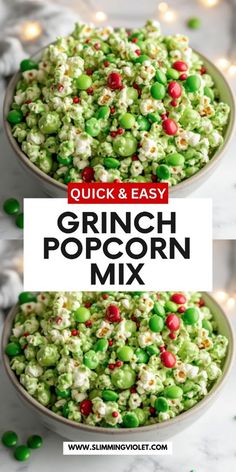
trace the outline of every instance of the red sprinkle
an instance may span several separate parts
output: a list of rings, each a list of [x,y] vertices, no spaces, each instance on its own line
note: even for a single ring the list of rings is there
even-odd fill
[[[123,362],[121,361],[117,361],[115,365],[116,365],[116,367],[120,368],[123,364]]]
[[[152,181],[153,182],[157,182],[157,176],[154,174],[153,173],[151,177]]]
[[[110,305],[107,307],[106,314],[106,318],[109,322],[113,323],[120,322],[121,320],[120,312],[118,307],[115,305]]]
[[[130,389],[130,393],[132,393],[132,394],[137,392],[137,388],[134,386],[133,385]]]
[[[117,418],[119,415],[120,414],[116,411],[113,411],[112,413],[112,417]]]
[[[26,332],[22,335],[25,337],[29,336],[31,334],[28,332]]]
[[[109,340],[108,343],[110,347],[113,345],[113,340]]]
[[[162,124],[162,127],[164,131],[167,135],[175,135],[177,133],[178,129],[178,127],[176,123],[173,119],[168,118],[164,120]]]
[[[89,320],[85,322],[85,326],[88,327],[88,328],[92,326],[92,322],[93,321]]]
[[[118,128],[117,133],[117,135],[122,135],[124,133],[124,129],[122,128]]]
[[[166,319],[166,325],[170,331],[175,331],[179,330],[180,324],[180,320],[178,316],[174,314],[169,314]]]
[[[136,50],[135,51],[136,55],[139,56],[141,55],[141,51],[142,50],[138,49]]]
[[[115,112],[115,108],[113,105],[110,109],[111,114],[114,114]]]
[[[179,79],[182,81],[186,80],[188,76],[186,73],[184,73],[180,75]]]
[[[108,364],[108,368],[111,370],[114,370],[116,366],[115,364]]]
[[[80,98],[76,96],[76,97],[73,98],[73,103],[76,103],[74,104],[80,103]]]
[[[86,182],[90,182],[94,180],[94,169],[91,167],[85,167],[82,172],[82,180]]]
[[[56,316],[56,322],[58,325],[61,324],[62,320],[62,318],[58,316],[57,318]]]
[[[72,329],[71,332],[72,337],[73,336],[77,336],[78,332],[76,329]]]
[[[27,100],[23,103],[28,104],[32,103],[32,100]]]
[[[132,37],[132,42],[135,43],[139,42],[138,41],[138,37],[134,37],[133,39]]]
[[[120,89],[120,88],[122,85],[122,79],[121,75],[117,72],[111,72],[108,76],[107,83],[109,87],[113,90]]]
[[[117,134],[116,131],[111,131],[110,134],[111,137],[114,138],[115,138]]]
[[[186,303],[186,299],[185,295],[184,295],[181,293],[176,293],[171,296],[171,301],[172,301],[177,304],[181,305]]]
[[[175,70],[182,72],[184,72],[188,70],[188,67],[186,63],[182,61],[177,61],[173,63],[172,66]]]
[[[161,118],[163,121],[167,119],[167,115],[165,114],[161,114]]]
[[[166,348],[164,345],[159,347],[161,353],[164,352],[165,352]]]
[[[109,61],[104,61],[104,66],[107,67],[111,64],[110,63]]]
[[[174,99],[170,102],[171,106],[176,107],[178,106],[178,104],[177,100]]]
[[[178,312],[180,313],[184,313],[186,311],[186,307],[185,306],[181,306],[178,308]]]
[[[102,297],[104,300],[108,299],[109,297],[109,295],[107,294],[103,294]]]
[[[199,301],[199,307],[205,306],[205,303],[203,299],[201,298]]]
[[[58,84],[57,88],[59,92],[62,92],[64,90],[64,86],[62,84]]]
[[[132,161],[138,161],[139,160],[138,155],[136,155],[136,154],[132,156]]]
[[[177,82],[175,81],[173,81],[169,83],[168,88],[168,92],[170,96],[174,99],[175,99],[179,98],[182,94],[182,89],[181,85]]]
[[[200,74],[203,75],[207,73],[207,70],[205,66],[201,66],[200,70]]]
[[[80,411],[83,416],[88,416],[92,411],[92,401],[90,400],[87,399],[83,400],[80,404]]]
[[[93,88],[94,87],[90,87],[86,90],[87,94],[92,95],[94,91]]]
[[[99,43],[95,43],[94,46],[95,49],[98,50],[102,47],[101,46]]]
[[[172,332],[169,334],[169,338],[173,340],[176,339],[177,336],[176,335],[174,332]]]
[[[93,74],[93,69],[89,68],[86,70],[86,74],[90,76]]]
[[[91,41],[91,38],[87,38],[85,41],[86,45],[87,44]]]
[[[92,304],[90,302],[86,302],[85,304],[84,302],[84,306],[87,308],[90,308]]]
[[[175,366],[176,362],[176,357],[172,353],[168,351],[163,351],[161,355],[161,361],[164,366],[168,368],[173,368]]]
[[[155,408],[151,406],[149,409],[151,415],[155,415],[156,413],[156,412]]]

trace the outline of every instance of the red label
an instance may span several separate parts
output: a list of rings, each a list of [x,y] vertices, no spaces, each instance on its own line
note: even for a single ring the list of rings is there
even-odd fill
[[[134,183],[74,183],[70,182],[68,185],[68,203],[71,204],[97,204],[101,203],[108,204],[140,204],[144,203],[155,204],[168,204],[168,183],[144,183],[142,182]]]

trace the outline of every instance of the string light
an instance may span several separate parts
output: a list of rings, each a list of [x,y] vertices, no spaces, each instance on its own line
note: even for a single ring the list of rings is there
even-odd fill
[[[158,6],[158,10],[163,13],[164,12],[166,12],[169,8],[168,4],[165,2],[160,2],[160,4]]]
[[[219,302],[223,302],[226,301],[226,300],[228,297],[227,293],[223,291],[220,290],[215,293],[215,297]]]
[[[228,75],[231,77],[235,77],[236,75],[236,64],[231,64],[228,69]]]
[[[103,22],[107,20],[107,14],[105,12],[101,11],[97,11],[94,15],[95,20],[98,22]]]
[[[31,41],[37,39],[42,33],[42,27],[40,23],[36,21],[28,21],[24,23],[23,23],[21,27],[20,34],[21,39],[24,41]]]
[[[230,65],[230,61],[226,58],[222,57],[216,60],[216,64],[220,69],[224,70],[228,69],[229,65]]]
[[[201,3],[206,7],[210,8],[216,6],[219,2],[219,0],[200,0]]]
[[[227,308],[229,309],[233,309],[236,303],[236,302],[235,298],[231,297],[229,298],[228,299],[226,303]]]
[[[177,12],[176,14],[175,10],[168,8],[166,11],[162,12],[161,13],[160,17],[162,21],[164,21],[170,23],[175,21],[177,17]]]

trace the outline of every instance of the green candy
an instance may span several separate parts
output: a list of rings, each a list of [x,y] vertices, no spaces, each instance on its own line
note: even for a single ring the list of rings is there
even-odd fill
[[[158,82],[164,85],[166,85],[167,81],[166,75],[160,70],[157,70],[155,77],[157,81]]]
[[[162,317],[159,316],[155,314],[156,315],[152,315],[149,321],[149,327],[151,331],[156,332],[160,332],[162,331],[164,327],[164,323]]]
[[[24,445],[20,445],[15,449],[14,454],[15,459],[19,461],[23,461],[28,460],[31,454],[31,453],[30,449],[26,446]]]
[[[145,424],[147,415],[146,414],[143,410],[144,409],[138,408],[136,408],[133,412],[135,413],[138,419],[140,427],[141,426]]]
[[[119,348],[118,347],[117,354],[118,358],[122,361],[125,362],[130,362],[133,356],[133,349],[131,347],[127,346],[123,346]]]
[[[186,80],[185,84],[189,92],[194,92],[198,91],[201,86],[201,80],[199,76],[197,75],[190,75]]]
[[[107,339],[103,338],[102,338],[98,340],[94,346],[95,353],[96,352],[106,352],[108,348],[109,344]]]
[[[140,56],[136,58],[134,62],[137,63],[143,64],[143,62],[148,61],[150,60],[149,56],[148,56],[144,54],[140,55]]]
[[[152,112],[154,113],[149,113],[147,116],[149,121],[152,123],[158,122],[159,124],[162,121],[160,116],[158,112]]]
[[[85,126],[85,130],[90,136],[94,137],[98,136],[101,130],[99,121],[94,117],[93,117],[86,121]]]
[[[15,222],[17,227],[21,229],[25,228],[24,227],[24,215],[25,214],[21,213],[17,215]]]
[[[148,354],[147,353],[144,349],[138,348],[135,352],[135,354],[137,358],[137,363],[140,364],[146,364],[148,362],[149,358]]]
[[[21,72],[23,72],[34,69],[38,69],[38,64],[31,59],[26,59],[22,60],[20,64],[20,68]]]
[[[87,90],[92,85],[92,81],[91,77],[85,74],[81,74],[76,80],[76,85],[79,90]]]
[[[71,390],[69,388],[65,390],[62,390],[64,391],[58,389],[57,387],[55,390],[57,396],[61,398],[66,398],[70,397],[71,393]]]
[[[137,415],[133,412],[129,412],[125,414],[124,413],[123,420],[123,424],[125,428],[135,428],[139,426],[139,421]]]
[[[214,100],[214,92],[211,88],[206,86],[205,88],[204,86],[204,95],[210,98],[211,102],[215,101]]]
[[[91,350],[84,354],[83,361],[84,365],[90,369],[93,370],[97,368],[99,364],[99,360],[95,351]]]
[[[18,300],[20,304],[35,302],[37,301],[37,298],[33,293],[29,292],[21,292],[18,297]]]
[[[27,441],[27,446],[31,449],[37,449],[41,447],[42,447],[43,441],[41,436],[37,435],[33,435],[29,437]]]
[[[191,29],[195,29],[195,30],[200,28],[201,26],[201,19],[197,17],[192,17],[187,20],[187,26]]]
[[[135,119],[134,115],[133,115],[130,113],[125,113],[120,117],[119,121],[120,125],[125,129],[131,129],[134,125],[136,120]]]
[[[183,389],[177,386],[173,385],[172,386],[166,387],[163,392],[163,393],[167,398],[172,399],[178,399],[182,397],[183,393]]]
[[[11,124],[13,125],[21,123],[23,119],[23,113],[19,110],[11,110],[7,115],[7,121]]]
[[[177,80],[179,77],[179,72],[176,70],[172,68],[168,68],[167,71],[167,75],[168,79],[172,79]]]
[[[183,166],[185,161],[184,157],[181,154],[177,153],[172,153],[174,154],[169,154],[166,158],[167,164],[171,166],[177,167],[178,166]]]
[[[118,395],[115,391],[111,390],[103,390],[101,395],[103,400],[106,401],[117,401],[118,397]]]
[[[3,208],[4,212],[10,215],[13,215],[18,213],[20,209],[20,205],[18,200],[14,198],[10,198],[4,201]]]
[[[136,120],[140,131],[147,131],[149,130],[151,126],[149,120],[145,117],[141,115],[139,115]]]
[[[175,303],[171,301],[167,301],[165,304],[165,311],[168,312],[173,312],[173,313],[177,312],[178,309],[178,305]]]
[[[110,157],[106,157],[108,158],[104,158],[104,166],[108,169],[116,169],[120,167],[120,161],[117,159]]]
[[[208,333],[212,333],[213,329],[211,322],[209,320],[203,319],[202,323],[202,327],[207,330],[210,332]]]
[[[197,309],[193,307],[194,308],[188,308],[184,313],[182,317],[183,320],[185,325],[193,325],[197,323],[199,319],[199,313]]]
[[[90,310],[84,307],[80,307],[73,313],[74,319],[75,321],[80,323],[84,323],[89,320],[90,316],[91,316],[90,311]]]
[[[21,352],[21,345],[17,342],[11,342],[7,344],[5,348],[5,353],[10,357],[14,357],[20,354]]]
[[[160,397],[155,400],[154,406],[157,412],[167,412],[169,409],[168,401],[164,397]]]
[[[68,418],[69,412],[69,407],[68,403],[65,403],[62,410],[63,417]]]
[[[17,443],[18,439],[18,437],[16,433],[12,431],[7,431],[4,433],[3,434],[1,439],[4,446],[10,448],[14,447]]]
[[[159,302],[155,302],[153,308],[153,310],[152,310],[155,314],[160,316],[163,317],[165,316],[165,309]]]
[[[164,85],[158,82],[157,82],[152,85],[150,90],[151,94],[154,99],[161,100],[165,97],[166,91]]]
[[[114,151],[119,155],[123,157],[127,157],[132,155],[136,153],[138,143],[136,139],[129,133],[127,133],[123,136],[118,136],[114,139],[113,146]]]
[[[111,377],[112,384],[117,388],[122,390],[125,389],[131,388],[134,384],[136,380],[136,374],[134,370],[128,365],[127,364],[122,367],[118,369],[116,369],[112,372]]]
[[[72,164],[73,160],[73,157],[71,156],[65,156],[63,157],[59,155],[57,157],[57,161],[64,166],[68,166]]]
[[[98,111],[96,116],[97,116],[98,119],[108,119],[110,114],[110,108],[107,106],[101,106]]]
[[[147,346],[146,350],[148,355],[151,357],[151,356],[159,354],[159,350],[156,346],[150,345],[152,346]]]
[[[170,176],[170,171],[167,165],[162,164],[158,166],[156,170],[156,174],[159,180],[168,180]]]

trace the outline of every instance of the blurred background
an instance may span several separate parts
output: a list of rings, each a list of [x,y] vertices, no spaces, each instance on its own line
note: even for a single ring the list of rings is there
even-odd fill
[[[173,438],[173,456],[105,456],[62,456],[62,438],[48,431],[40,424],[35,422],[34,414],[28,410],[19,400],[4,371],[0,367],[0,435],[7,430],[12,430],[18,433],[23,443],[30,434],[41,434],[44,439],[44,448],[34,453],[27,463],[21,464],[13,459],[11,451],[7,450],[0,443],[0,472],[49,472],[53,468],[59,472],[81,470],[85,472],[92,472],[96,467],[96,472],[104,472],[105,468],[110,469],[114,472],[235,472],[236,448],[235,442],[236,426],[236,406],[235,401],[236,379],[236,364],[228,381],[219,397],[208,411],[195,423],[188,429]],[[214,270],[214,288],[213,295],[222,306],[229,317],[236,332],[236,241],[215,241],[213,250]],[[22,243],[18,241],[0,242],[0,332],[3,325],[4,318],[10,306],[16,301],[18,294],[22,289],[22,275],[23,271],[22,254]]]
[[[21,60],[55,39],[58,35],[65,35],[71,32],[74,24],[78,19],[88,22],[92,22],[99,27],[109,25],[127,27],[133,27],[142,26],[148,17],[160,21],[163,33],[168,34],[182,33],[188,35],[192,46],[210,58],[219,68],[236,91],[236,0],[147,0],[143,1],[133,0],[60,0],[0,0],[0,107],[3,100],[6,86],[10,76],[18,69]],[[235,153],[236,139],[235,137],[220,167],[204,184],[201,188],[192,194],[193,197],[213,197],[214,222],[213,233],[216,239],[232,239],[236,238],[235,204],[236,200],[236,166]],[[0,147],[1,151],[0,170],[0,202],[13,195],[22,201],[23,197],[46,197],[43,191],[32,181],[20,167],[7,141],[3,131],[0,117]],[[0,239],[22,238],[22,231],[17,228],[12,220],[0,211]],[[195,29],[191,21],[194,17]]]

